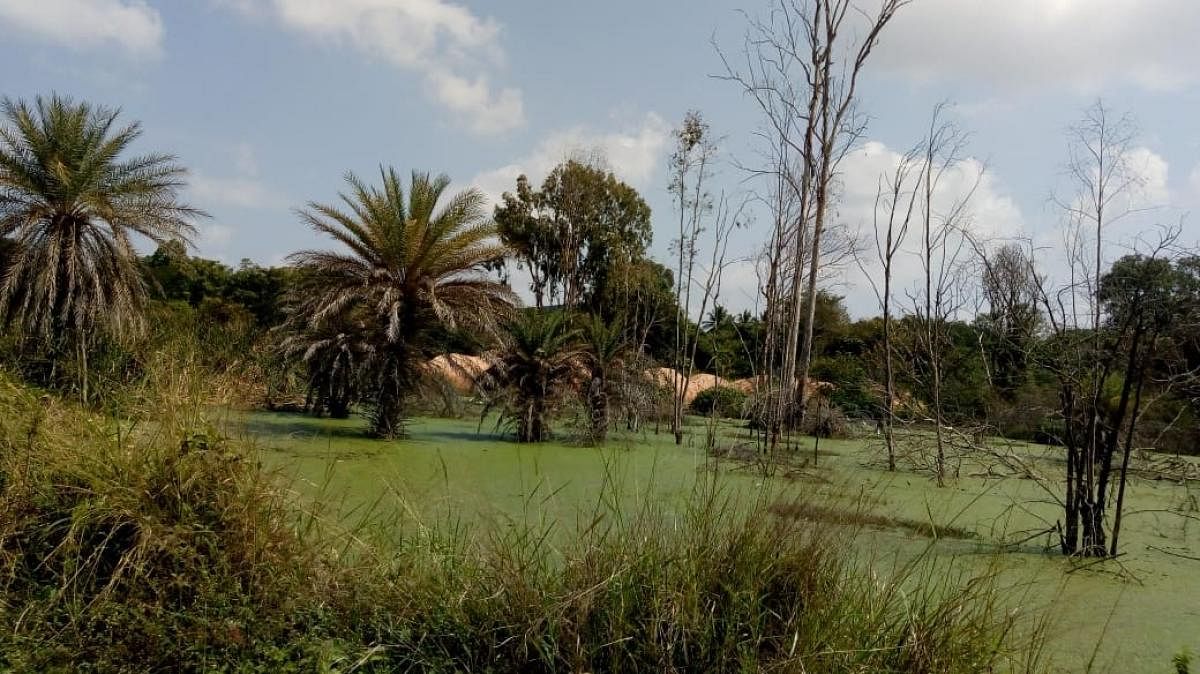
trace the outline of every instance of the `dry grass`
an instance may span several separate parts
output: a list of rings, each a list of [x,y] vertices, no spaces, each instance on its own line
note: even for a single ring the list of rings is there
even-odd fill
[[[842,508],[805,501],[797,501],[785,503],[774,503],[769,508],[769,512],[780,517],[852,527],[870,527],[884,529],[896,529],[925,538],[936,539],[974,539],[979,536],[974,531],[960,527],[937,524],[933,522],[893,517],[870,512],[861,508]]]

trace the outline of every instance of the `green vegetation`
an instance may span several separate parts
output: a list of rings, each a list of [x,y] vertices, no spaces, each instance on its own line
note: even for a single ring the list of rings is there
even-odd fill
[[[698,393],[690,405],[692,412],[702,416],[715,416],[721,418],[738,419],[746,416],[748,397],[745,393],[738,389],[727,386],[715,386]]]
[[[524,525],[482,534],[459,528],[389,529],[385,519],[369,518],[351,527],[335,524],[317,500],[294,501],[273,476],[209,426],[179,391],[156,390],[137,412],[155,424],[114,434],[110,423],[58,402],[46,402],[4,380],[0,429],[0,492],[6,515],[0,527],[0,587],[6,600],[0,615],[0,664],[15,671],[67,671],[84,661],[97,671],[480,671],[716,671],[769,668],[838,672],[879,671],[974,672],[1009,663],[1024,671],[1028,662],[1012,632],[1017,617],[997,608],[998,595],[990,580],[913,597],[903,576],[880,584],[854,571],[844,537],[788,519],[769,520],[724,501],[719,490],[701,487],[674,511],[650,504],[630,512],[607,508],[602,493],[591,518],[563,545],[552,545],[543,527]]]
[[[344,252],[302,251],[293,256],[301,280],[293,294],[289,329],[302,335],[309,331],[341,332],[349,327],[362,329],[348,338],[362,346],[331,346],[340,354],[356,348],[367,355],[358,374],[371,410],[372,434],[389,439],[401,434],[406,405],[420,378],[422,364],[438,351],[436,328],[474,328],[492,332],[495,319],[516,301],[508,287],[482,274],[487,267],[504,259],[508,249],[494,241],[496,230],[484,214],[484,197],[478,190],[468,189],[440,204],[450,178],[413,172],[407,195],[395,169],[381,170],[382,186],[372,188],[351,174],[347,178],[352,193],[341,197],[348,211],[310,202],[303,221],[349,250]],[[327,356],[323,359],[309,358],[309,365],[323,365],[323,375],[309,382],[318,388],[339,376],[336,371],[347,359]],[[330,406],[344,407],[350,395],[338,392]]]
[[[121,340],[141,327],[146,295],[133,250],[135,235],[157,243],[186,238],[194,231],[189,221],[200,213],[176,200],[186,172],[171,156],[156,154],[119,159],[141,133],[139,125],[117,126],[117,112],[56,96],[29,103],[4,99],[0,106],[4,125],[0,140],[0,236],[8,242],[0,290],[0,316],[21,342],[51,363],[50,380],[58,381],[57,369],[68,357],[78,360],[78,392],[84,401],[89,400],[87,357],[104,340]]]
[[[936,216],[933,192],[942,173],[960,165],[963,133],[934,114],[929,136],[880,184],[876,207],[882,317],[851,322],[841,298],[824,289],[825,258],[847,245],[834,226],[838,164],[858,143],[855,82],[881,31],[906,0],[884,0],[850,66],[836,63],[847,5],[782,3],[746,37],[749,74],[730,71],[781,135],[765,155],[777,192],[736,201],[712,190],[720,144],[696,111],[676,131],[669,190],[680,221],[674,272],[649,257],[653,218],[645,199],[598,160],[566,159],[535,190],[525,175],[490,215],[478,189],[448,195],[449,177],[382,168],[375,186],[349,173],[338,207],[311,202],[297,216],[336,248],[297,251],[284,267],[230,266],[188,256],[198,210],[179,201],[186,171],[170,154],[127,155],[141,129],[117,124],[116,112],[61,97],[3,102],[0,140],[0,672],[532,671],[1038,672],[1108,662],[1120,671],[1187,670],[1200,577],[1194,563],[1200,463],[1181,456],[1200,441],[1200,252],[1182,250],[1169,230],[1154,247],[1104,263],[1107,208],[1128,182],[1102,158],[1129,154],[1098,103],[1072,135],[1072,174],[1096,200],[1069,208],[1075,250],[1068,285],[1054,289],[1029,250],[977,241],[966,226],[970,193]],[[763,254],[762,311],[734,315],[718,302],[729,239],[763,207],[774,227]],[[892,262],[910,225],[921,230],[923,283],[906,311],[893,305]],[[512,263],[528,273],[535,306],[522,309],[506,275]]]

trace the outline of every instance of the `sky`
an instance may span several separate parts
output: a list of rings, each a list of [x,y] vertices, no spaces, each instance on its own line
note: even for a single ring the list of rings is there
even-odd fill
[[[197,254],[235,264],[243,258],[276,265],[297,249],[329,245],[299,223],[295,208],[336,199],[347,171],[374,178],[381,165],[449,174],[457,189],[475,185],[496,200],[524,172],[537,182],[560,160],[579,152],[604,155],[611,169],[641,192],[653,210],[655,257],[667,259],[675,216],[667,189],[671,131],[689,110],[700,110],[721,140],[721,163],[712,187],[736,195],[754,188],[741,167],[758,161],[753,135],[763,121],[737,87],[714,76],[724,72],[718,49],[735,56],[742,50],[747,15],[763,15],[771,0],[609,0],[605,2],[514,0],[0,0],[0,95],[26,99],[55,92],[121,109],[123,118],[144,124],[138,150],[172,152],[191,170],[186,199],[213,216],[198,223]],[[962,189],[984,171],[971,203],[972,225],[995,239],[1026,238],[1052,255],[1061,240],[1062,213],[1053,196],[1065,193],[1066,130],[1096,101],[1135,119],[1139,132],[1127,159],[1141,180],[1130,203],[1139,213],[1114,234],[1130,244],[1139,227],[1182,223],[1184,243],[1200,240],[1200,226],[1189,215],[1200,203],[1200,2],[1194,0],[913,0],[884,32],[861,87],[861,111],[870,117],[862,142],[842,162],[836,223],[868,237],[877,182],[922,135],[934,105],[947,100],[954,121],[970,134],[969,145],[946,190]],[[720,302],[736,310],[757,306],[754,257],[768,237],[769,219],[761,213],[733,238]],[[855,265],[829,279],[855,317],[876,313],[876,298]],[[902,285],[915,279],[916,259],[905,259]]]

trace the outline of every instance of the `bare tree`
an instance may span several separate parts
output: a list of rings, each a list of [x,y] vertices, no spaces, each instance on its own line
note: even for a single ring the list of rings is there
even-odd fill
[[[737,83],[762,111],[771,139],[787,150],[776,155],[770,167],[788,186],[787,213],[797,219],[793,222],[782,221],[777,212],[772,248],[775,253],[791,248],[790,279],[779,273],[785,256],[776,254],[772,264],[775,282],[771,292],[778,294],[786,285],[786,302],[775,302],[789,311],[780,375],[785,400],[801,422],[804,414],[811,361],[818,278],[822,263],[822,238],[826,228],[838,166],[865,130],[865,120],[856,110],[858,80],[884,28],[909,0],[884,0],[873,14],[861,10],[850,0],[776,0],[766,18],[750,18],[743,54],[744,63],[737,67],[722,53],[726,71],[723,78]]]
[[[1145,348],[1141,300],[1122,317],[1105,315],[1102,282],[1106,270],[1105,253],[1111,243],[1108,232],[1112,225],[1132,213],[1131,194],[1141,181],[1127,159],[1136,133],[1129,117],[1116,117],[1098,101],[1069,132],[1070,150],[1067,174],[1074,189],[1070,197],[1056,199],[1066,216],[1066,284],[1052,288],[1049,280],[1039,279],[1037,294],[1050,326],[1053,349],[1041,364],[1055,374],[1058,384],[1062,430],[1058,440],[1066,452],[1064,518],[1061,545],[1064,554],[1097,557],[1109,554],[1104,526],[1107,491],[1119,435],[1131,413],[1136,419],[1140,398],[1138,354]],[[1105,391],[1118,375],[1123,378],[1118,404],[1113,408]],[[1162,240],[1154,249],[1161,252],[1174,236]]]
[[[935,446],[935,469],[939,486],[945,485],[945,422],[942,388],[945,374],[943,368],[945,353],[952,348],[947,331],[949,324],[964,302],[961,273],[967,244],[965,235],[970,201],[983,176],[982,168],[970,187],[961,194],[945,194],[945,204],[935,203],[935,197],[941,196],[942,181],[951,172],[962,168],[966,136],[956,125],[943,119],[946,108],[945,103],[935,106],[923,152],[921,195],[919,201],[921,236],[919,257],[923,276],[923,286],[912,298],[920,329],[918,339],[924,358],[925,372],[933,415]]]
[[[897,257],[903,248],[914,213],[923,172],[920,166],[921,148],[917,146],[904,155],[890,174],[880,176],[874,207],[874,246],[881,277],[878,282],[865,261],[859,259],[859,265],[876,295],[882,314],[882,353],[884,377],[879,424],[884,436],[889,471],[896,471],[896,450],[894,428],[896,391],[892,316],[893,280]]]
[[[676,149],[672,156],[672,178],[670,186],[679,215],[679,236],[673,243],[677,253],[676,298],[678,314],[675,324],[672,413],[671,429],[677,444],[682,444],[684,410],[688,385],[694,370],[699,333],[691,328],[689,317],[693,301],[693,289],[699,292],[699,316],[703,316],[719,294],[730,234],[739,224],[741,209],[733,209],[723,194],[715,201],[707,189],[717,148],[708,125],[698,112],[688,112],[680,128],[675,131]],[[698,261],[700,240],[708,228],[705,224],[712,224],[712,242],[711,257],[705,270],[703,261]],[[697,264],[703,277],[697,278]]]

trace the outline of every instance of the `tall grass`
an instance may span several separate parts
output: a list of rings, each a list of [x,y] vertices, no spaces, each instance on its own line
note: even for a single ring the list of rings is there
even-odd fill
[[[950,582],[941,574],[916,575],[915,566],[893,577],[877,577],[854,559],[844,528],[771,514],[763,507],[735,505],[714,489],[703,489],[678,513],[647,505],[632,515],[603,507],[562,546],[548,529],[534,525],[475,534],[454,527],[382,532],[368,520],[349,532],[299,498],[209,426],[190,370],[177,364],[127,403],[128,415],[116,420],[76,409],[0,378],[0,670],[26,671],[339,672],[445,671],[498,672],[949,672],[1034,671],[1037,653],[1015,614],[999,609],[996,581],[990,576]]]

